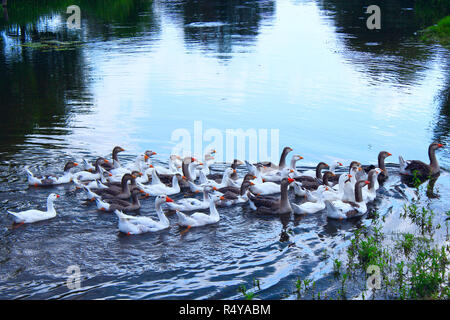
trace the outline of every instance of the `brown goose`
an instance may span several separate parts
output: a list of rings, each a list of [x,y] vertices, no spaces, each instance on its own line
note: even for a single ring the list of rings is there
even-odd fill
[[[130,185],[127,183],[137,177],[130,174],[124,174],[122,177],[121,188],[118,190],[114,188],[102,189],[96,191],[96,194],[100,196],[104,199],[109,199],[113,198],[120,199],[127,199],[131,196]]]
[[[108,182],[103,184],[107,186],[108,186],[110,190],[112,190],[116,192],[118,192],[122,191],[123,176],[121,182]],[[129,181],[130,181],[129,187],[131,192],[135,189],[141,190],[137,187],[136,183],[136,179],[133,177],[139,177],[143,174],[137,171],[134,171],[131,173],[132,177]]]
[[[288,197],[288,187],[294,180],[290,178],[283,178],[280,185],[281,197],[277,198],[262,196],[257,196],[253,195],[250,191],[247,191],[247,196],[249,200],[251,207],[259,213],[266,214],[284,214],[292,212],[292,208],[289,202]]]
[[[295,181],[300,182],[301,182],[303,188],[310,190],[317,190],[317,189],[320,185],[324,185],[328,186],[329,184],[329,180],[330,178],[335,176],[335,174],[330,171],[326,171],[322,176],[322,179],[313,178],[306,176],[307,178],[304,178],[305,176],[302,176],[294,178]]]
[[[378,176],[378,182],[381,183],[385,181],[388,177],[388,172],[385,165],[385,159],[390,156],[392,156],[392,154],[386,151],[380,151],[378,155],[378,166],[382,171]],[[374,165],[365,165],[367,166],[362,166],[362,167],[365,171],[367,173],[376,168]]]
[[[435,153],[436,150],[443,147],[443,145],[436,142],[430,144],[428,151],[428,155],[430,160],[430,164],[427,164],[421,161],[417,160],[404,160],[402,156],[399,156],[400,170],[400,174],[409,176],[413,176],[415,171],[418,177],[422,179],[426,179],[429,177],[440,173],[440,169]]]
[[[216,204],[219,206],[229,206],[240,203],[244,203],[248,201],[248,199],[246,195],[246,193],[251,185],[255,184],[251,181],[246,181],[242,183],[239,193],[235,193],[231,191],[228,191],[223,194],[220,198]]]
[[[101,200],[97,198],[95,199],[96,203],[98,209],[102,211],[111,212],[115,210],[118,210],[126,212],[139,210],[141,206],[138,196],[141,193],[137,190],[134,190],[131,194],[132,202],[116,198],[112,199],[103,199]]]
[[[110,170],[121,167],[120,160],[119,162],[117,154],[126,150],[119,146],[117,146],[113,148],[112,155],[113,163],[111,163],[107,161],[106,162],[101,164],[103,168],[109,171]]]
[[[263,174],[270,171],[283,169],[286,165],[286,156],[287,156],[289,152],[293,151],[293,149],[289,147],[285,147],[282,152],[280,158],[279,164],[277,165],[271,162],[259,162],[254,165],[261,165],[261,173]]]
[[[294,178],[298,182],[309,182],[313,183],[317,181],[317,179],[323,179],[322,170],[326,168],[329,168],[328,164],[327,164],[323,162],[319,162],[316,167],[314,175],[312,172],[308,171],[303,173],[303,174]]]

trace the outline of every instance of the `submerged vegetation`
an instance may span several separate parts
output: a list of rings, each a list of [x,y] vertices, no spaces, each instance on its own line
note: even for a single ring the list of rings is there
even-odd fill
[[[446,228],[445,237],[440,239],[436,237],[436,231],[442,228],[433,210],[420,204],[422,190],[418,185],[415,192],[418,198],[403,207],[403,212],[399,212],[399,224],[413,225],[415,232],[384,232],[382,223],[386,219],[375,212],[370,227],[362,226],[354,231],[354,234],[342,260],[334,259],[333,264],[334,276],[341,279],[341,288],[337,289],[332,298],[337,299],[357,298],[364,299],[450,299],[450,292],[449,255],[450,251],[448,227],[448,218],[444,219]],[[306,296],[318,299],[325,298],[327,294],[315,293],[315,282],[311,286],[311,281],[306,278],[302,281],[298,278],[295,293],[299,299]],[[357,297],[350,297],[347,293],[347,286],[351,284],[361,294]],[[448,216],[450,212],[446,212],[441,218]]]

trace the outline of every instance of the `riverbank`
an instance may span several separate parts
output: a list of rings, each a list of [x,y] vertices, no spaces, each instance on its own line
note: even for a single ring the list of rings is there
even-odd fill
[[[429,42],[438,42],[446,46],[450,45],[450,15],[440,20],[436,25],[431,26],[427,28],[421,32],[421,40]]]

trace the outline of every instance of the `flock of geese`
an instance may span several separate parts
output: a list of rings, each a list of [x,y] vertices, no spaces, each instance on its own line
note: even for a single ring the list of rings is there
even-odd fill
[[[367,213],[367,203],[374,201],[377,195],[377,190],[389,176],[384,160],[393,154],[382,150],[378,156],[378,166],[364,165],[357,161],[352,161],[345,172],[339,174],[334,171],[339,167],[344,167],[341,162],[335,161],[329,165],[323,162],[318,163],[315,170],[297,171],[296,162],[304,158],[298,155],[293,155],[288,166],[285,159],[293,149],[287,146],[283,149],[279,163],[263,162],[253,164],[236,160],[220,174],[211,172],[210,168],[214,163],[215,150],[208,151],[202,160],[191,157],[182,158],[177,155],[170,155],[167,167],[152,164],[152,157],[157,154],[151,150],[137,156],[134,162],[123,165],[117,155],[125,149],[116,146],[112,152],[112,162],[101,156],[93,164],[83,159],[83,165],[70,161],[66,164],[62,176],[46,175],[37,177],[25,166],[29,185],[36,187],[49,187],[73,182],[78,190],[83,190],[87,196],[86,203],[95,203],[99,211],[114,212],[118,218],[118,229],[127,235],[158,231],[170,227],[170,222],[162,209],[175,210],[179,225],[189,228],[217,223],[221,218],[216,207],[227,207],[239,204],[248,204],[251,209],[260,214],[313,214],[323,210],[330,219],[345,219],[359,217]],[[444,146],[435,142],[430,145],[428,151],[430,165],[414,159],[406,161],[399,155],[400,174],[406,176],[416,176],[423,179],[439,173],[440,169],[434,151]],[[60,196],[52,192],[47,198],[47,211],[29,210],[18,212],[7,211],[12,216],[15,225],[34,222],[54,218],[57,214],[53,204]],[[140,200],[154,196],[157,220],[148,216],[137,216],[126,214],[141,209]],[[293,191],[301,200],[296,203],[289,200],[288,195],[289,190]],[[236,167],[246,165],[246,174],[242,178],[237,174]],[[186,196],[176,201],[169,197],[183,192]],[[197,210],[209,209],[209,214]],[[84,168],[80,171],[76,171],[80,167]]]

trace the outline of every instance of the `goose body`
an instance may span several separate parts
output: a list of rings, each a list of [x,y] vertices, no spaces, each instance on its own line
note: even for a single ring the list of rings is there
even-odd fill
[[[291,204],[294,212],[296,214],[313,214],[322,210],[325,209],[325,203],[324,203],[322,194],[320,194],[318,198],[318,201],[314,202],[310,202],[308,201],[303,203],[299,205],[294,203]]]
[[[367,207],[362,197],[362,187],[370,183],[371,182],[367,181],[358,181],[355,186],[355,202],[351,202],[339,200],[335,201],[325,201],[326,209],[326,213],[329,218],[336,219],[345,219],[357,217],[364,215],[367,211]]]
[[[282,169],[286,166],[286,156],[287,156],[289,152],[293,151],[293,149],[289,147],[285,147],[282,152],[280,158],[279,164],[277,165],[271,162],[260,162],[257,164],[261,165],[261,173],[266,174],[272,171],[274,171]]]
[[[26,165],[25,169],[27,176],[28,184],[31,186],[50,186],[54,185],[65,184],[71,182],[74,176],[74,174],[70,171],[78,165],[78,163],[71,161],[66,163],[64,170],[64,174],[58,177],[54,175],[36,176],[31,172]]]
[[[60,197],[58,194],[52,193],[47,197],[47,209],[48,210],[44,211],[33,209],[17,212],[7,211],[12,217],[15,223],[32,223],[36,222],[50,219],[56,217],[57,213],[54,207],[53,203],[56,199]]]
[[[428,155],[430,160],[430,164],[427,164],[421,161],[417,160],[404,160],[402,156],[399,156],[400,174],[404,175],[413,176],[415,171],[417,174],[417,176],[423,179],[428,177],[439,173],[440,169],[435,153],[436,150],[443,147],[443,145],[435,142],[429,145],[428,151]]]
[[[178,218],[178,224],[182,226],[193,227],[198,227],[206,225],[211,224],[217,223],[220,219],[220,217],[216,207],[213,199],[210,199],[210,214],[206,214],[201,212],[196,212],[189,216],[185,214],[180,211],[175,211]]]
[[[119,217],[118,227],[120,231],[124,233],[129,235],[134,234],[139,234],[149,232],[154,232],[166,229],[170,226],[170,222],[163,212],[161,208],[161,203],[170,203],[174,201],[167,196],[161,195],[155,198],[155,208],[159,219],[157,222],[150,217],[138,216],[132,216],[124,214],[122,211],[118,210],[113,211]]]
[[[175,202],[170,202],[166,203],[167,207],[172,210],[185,211],[189,211],[200,210],[209,208],[210,204],[210,196],[213,191],[213,187],[207,186],[203,188],[203,198],[202,200],[195,198],[185,198],[178,200]]]
[[[368,174],[368,181],[370,182],[367,189],[363,189],[362,191],[363,199],[365,202],[369,202],[374,200],[376,197],[376,192],[379,187],[378,179],[379,173],[380,175],[383,171],[379,168],[375,168],[375,169],[370,170]]]
[[[254,210],[260,213],[265,214],[284,214],[292,212],[292,208],[288,199],[287,191],[288,191],[289,184],[293,182],[294,180],[290,178],[285,178],[281,181],[281,185],[279,187],[279,192],[281,192],[281,196],[278,198],[267,196],[254,196],[251,192],[247,191],[247,196],[249,200],[250,207]]]
[[[116,210],[124,211],[129,212],[139,210],[141,206],[138,197],[139,191],[135,190],[131,195],[132,199],[131,203],[126,200],[119,199],[115,198],[107,199],[95,198],[96,205],[99,210],[108,212],[112,212]]]
[[[142,184],[137,182],[137,186],[146,193],[147,193],[151,196],[168,195],[173,195],[178,193],[181,191],[180,186],[178,181],[182,179],[181,175],[177,174],[173,176],[172,181],[172,187],[167,186],[161,183],[162,184],[148,185],[144,185]]]

